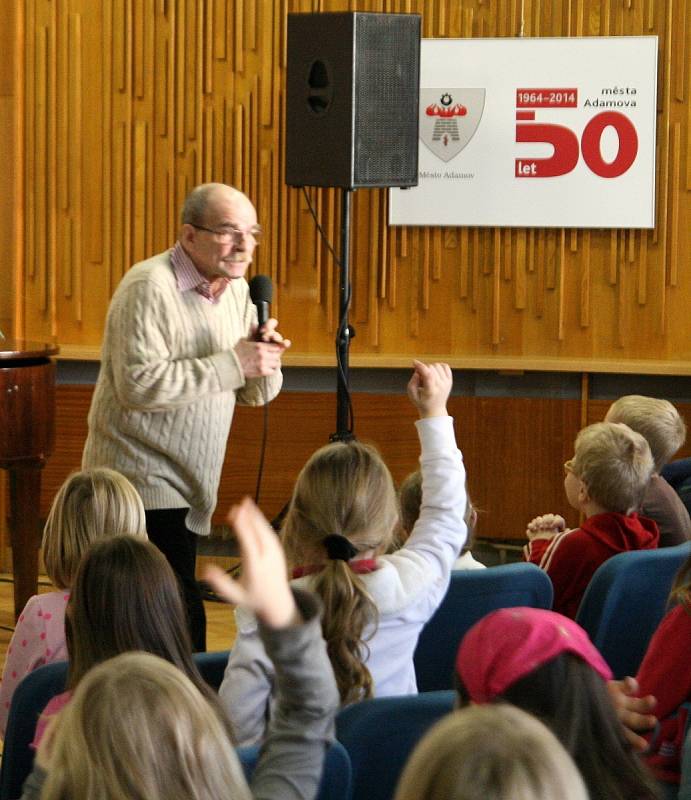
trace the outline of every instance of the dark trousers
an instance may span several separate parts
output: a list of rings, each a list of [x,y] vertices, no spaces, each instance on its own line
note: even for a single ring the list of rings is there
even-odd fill
[[[185,524],[188,508],[146,510],[146,519],[147,531],[150,541],[161,550],[171,565],[179,581],[182,597],[187,610],[188,623],[193,649],[198,652],[206,651],[206,617],[201,593],[195,577],[197,535],[188,529]]]

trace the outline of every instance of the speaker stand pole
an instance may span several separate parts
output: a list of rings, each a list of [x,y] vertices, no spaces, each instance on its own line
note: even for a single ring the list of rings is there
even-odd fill
[[[349,262],[350,254],[350,230],[352,189],[343,188],[341,199],[341,218],[339,292],[339,323],[336,341],[337,381],[337,412],[336,416],[337,430],[329,436],[329,442],[351,442],[355,437],[350,428],[349,365],[349,353],[350,341],[355,335],[354,328],[348,324],[348,316],[351,294]],[[290,505],[289,500],[270,524],[276,531],[280,530]]]
[[[355,335],[354,329],[349,325],[348,316],[351,294],[350,271],[349,265],[350,253],[350,230],[352,189],[343,188],[341,199],[341,237],[339,287],[339,323],[336,344],[337,374],[337,428],[335,433],[330,436],[330,441],[350,441],[355,437],[350,428],[349,367],[349,355],[350,341]]]

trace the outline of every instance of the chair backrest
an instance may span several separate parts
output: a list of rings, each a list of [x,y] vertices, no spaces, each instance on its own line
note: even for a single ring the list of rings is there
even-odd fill
[[[20,797],[23,783],[33,767],[34,751],[29,747],[33,740],[38,717],[52,697],[64,691],[67,673],[67,662],[58,662],[41,667],[28,674],[20,683],[14,692],[6,730],[0,774],[0,800],[9,800]],[[204,680],[215,690],[219,688],[228,659],[229,651],[194,654],[194,659]]]
[[[691,458],[687,457],[670,462],[663,467],[661,471],[662,477],[670,483],[674,489],[678,491],[679,487],[683,484],[691,481]]]
[[[67,672],[67,662],[57,662],[43,666],[28,674],[19,684],[13,694],[5,736],[0,774],[0,800],[10,800],[21,796],[23,783],[31,771],[35,752],[29,747],[33,739],[38,718],[51,698],[65,691]]]
[[[636,675],[650,640],[666,611],[668,597],[674,576],[691,551],[691,542],[676,547],[620,553],[607,560],[596,570],[581,601],[576,620],[586,631],[609,665],[617,678]]]
[[[414,660],[418,690],[422,692],[452,689],[455,657],[461,639],[471,626],[491,611],[502,608],[520,606],[551,609],[554,590],[547,574],[532,563],[514,563],[481,570],[452,572],[449,589],[439,608],[423,629],[414,656]]]
[[[336,740],[328,750],[326,754],[323,772],[316,800],[352,800],[352,772],[350,758],[344,746]],[[237,748],[237,753],[244,770],[246,778],[249,782],[259,759],[260,747],[258,746]]]
[[[228,649],[224,651],[220,651],[197,653],[194,654],[194,659],[202,677],[209,686],[216,691],[219,690],[227,664],[230,652]]]
[[[691,458],[687,457],[669,463],[664,466],[661,471],[661,475],[673,488],[679,496],[687,511],[691,516]]]
[[[357,800],[389,800],[393,797],[402,770],[416,744],[433,724],[454,708],[455,694],[452,690],[408,696],[377,698],[350,705],[339,712],[336,721],[337,738],[345,746],[351,761],[353,777],[353,797]]]

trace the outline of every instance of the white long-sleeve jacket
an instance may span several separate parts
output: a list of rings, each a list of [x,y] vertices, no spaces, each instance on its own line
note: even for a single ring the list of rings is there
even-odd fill
[[[374,682],[375,696],[389,696],[417,693],[413,656],[421,629],[437,609],[447,590],[452,566],[465,541],[467,533],[464,517],[466,507],[465,472],[461,454],[456,445],[452,417],[433,417],[416,422],[421,448],[420,462],[423,479],[423,497],[420,515],[405,546],[393,554],[378,557],[378,569],[360,576],[380,612],[375,633],[369,625],[362,634],[369,650],[366,663]],[[259,638],[256,621],[251,614],[239,609],[236,614],[238,635],[230,656],[220,691],[221,700],[230,716],[239,745],[254,744],[262,739],[269,714],[274,685],[273,669]],[[291,582],[297,587],[310,588],[314,577],[308,574]]]

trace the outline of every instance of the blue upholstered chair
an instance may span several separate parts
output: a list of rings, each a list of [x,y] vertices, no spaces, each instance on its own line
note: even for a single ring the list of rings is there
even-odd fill
[[[576,620],[586,631],[609,665],[617,678],[636,674],[651,638],[667,609],[667,601],[674,576],[691,551],[691,543],[685,543],[676,547],[620,553],[607,560],[595,572],[581,602]]]
[[[199,653],[194,653],[194,659],[202,677],[209,686],[216,691],[218,691],[222,681],[229,656],[231,650],[218,651]]]
[[[481,570],[465,571],[456,571],[452,573],[449,589],[438,610],[423,629],[415,652],[414,659],[418,688],[420,692],[449,689],[453,687],[454,662],[459,643],[466,632],[473,624],[492,611],[501,608],[520,606],[551,609],[554,590],[547,574],[531,563],[515,563]]]
[[[336,741],[332,745],[327,752],[324,765],[324,770],[316,800],[352,800],[352,774],[350,758],[343,745]],[[237,752],[248,782],[250,780],[259,758],[259,746],[237,748]]]
[[[417,743],[433,724],[454,708],[455,694],[452,690],[407,696],[379,698],[363,701],[344,708],[338,715],[336,722],[337,737],[347,750],[352,765],[353,781],[353,799],[358,800],[391,800],[405,763]]]
[[[666,479],[675,490],[691,515],[691,458],[688,457],[671,462],[663,467],[661,473],[662,477]]]
[[[28,674],[20,683],[14,693],[10,710],[4,743],[2,762],[0,770],[0,800],[9,800],[20,797],[23,783],[33,767],[34,751],[29,747],[33,740],[38,717],[52,697],[64,691],[67,673],[67,662],[58,662],[41,667]],[[194,658],[203,678],[215,691],[219,688],[228,659],[229,651],[194,654]]]
[[[30,748],[38,718],[50,699],[66,690],[67,662],[56,662],[39,668],[27,675],[18,685],[13,695],[5,736],[0,774],[0,800],[12,800],[21,797],[23,783],[33,767],[34,751]]]

